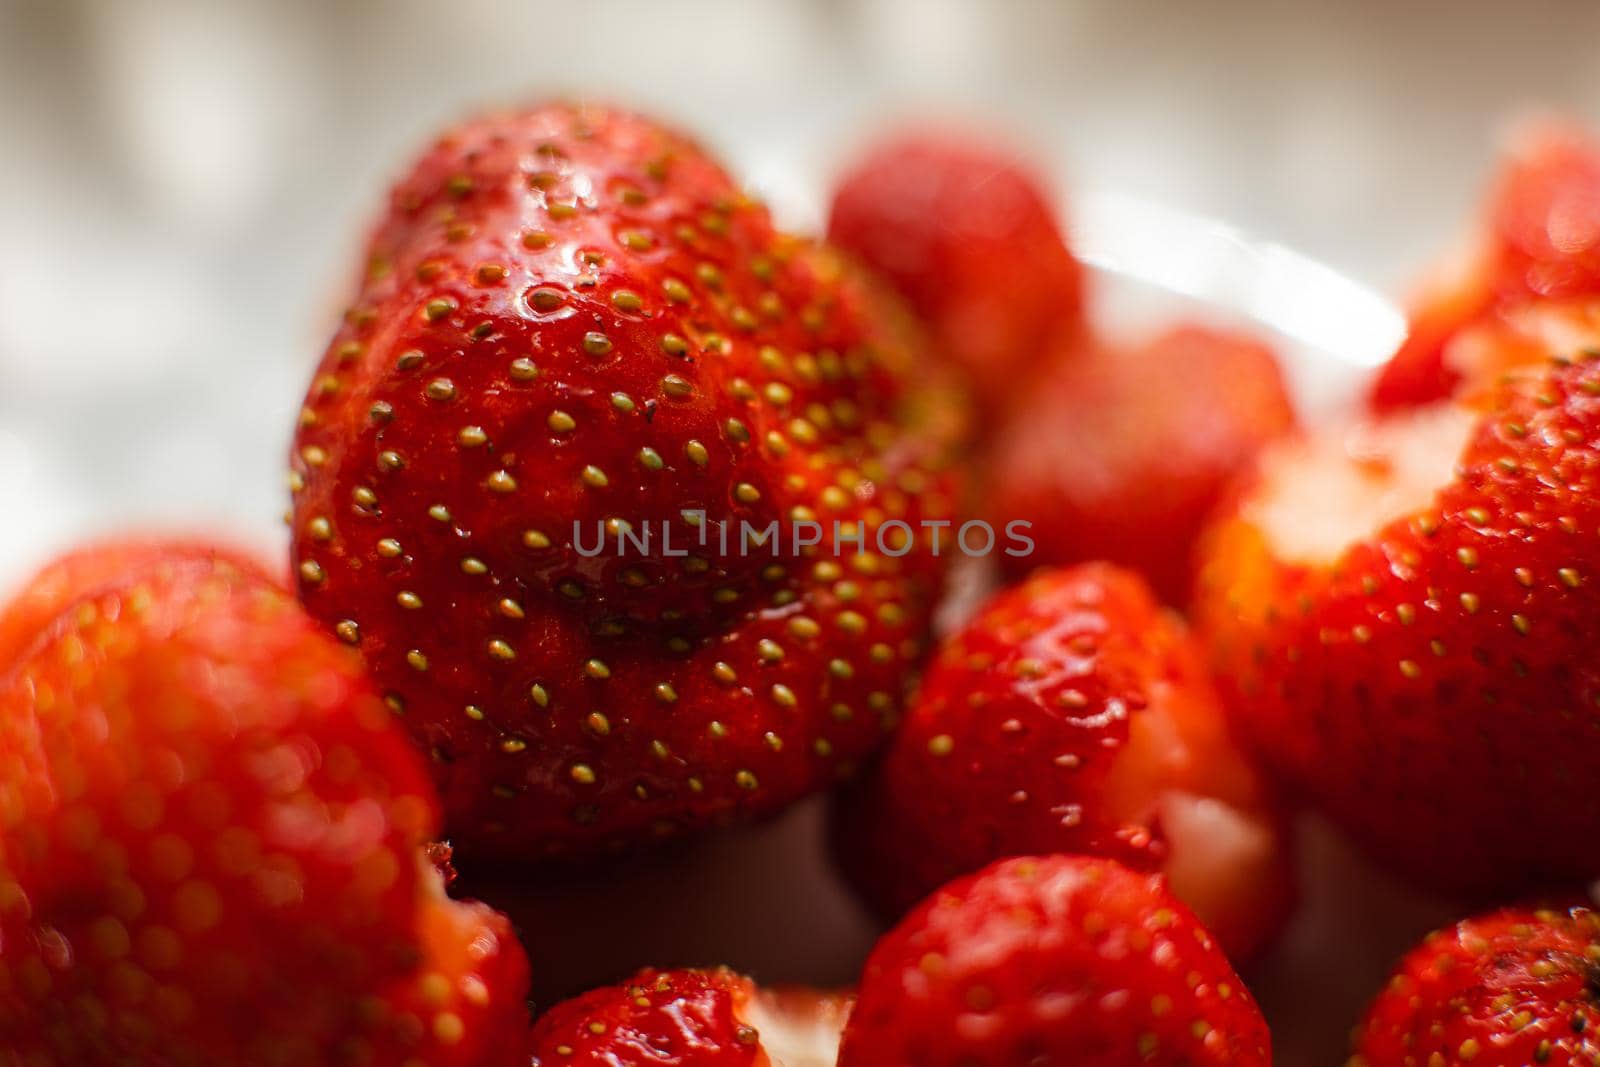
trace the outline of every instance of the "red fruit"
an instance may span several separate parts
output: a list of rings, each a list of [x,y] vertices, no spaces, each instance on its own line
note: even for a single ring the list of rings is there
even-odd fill
[[[210,549],[150,549],[96,562],[79,555],[48,569],[17,610],[31,613],[52,597],[63,608],[0,682],[0,1043],[24,1063],[119,1067],[132,1063],[273,1065],[374,1064],[506,1065],[525,1022],[526,961],[500,919],[448,900],[419,846],[436,831],[437,811],[422,763],[366,682],[355,658],[322,635],[288,595]]]
[[[1065,243],[1045,181],[1007,149],[964,136],[929,133],[901,135],[879,143],[841,179],[832,203],[829,240],[854,253],[895,285],[931,327],[943,353],[966,373],[987,408],[1004,408],[1039,362],[1052,337],[1081,328],[1083,272]]]
[[[1409,1067],[1424,1064],[1443,1067],[1523,1067],[1532,1063],[1558,1067],[1590,1067],[1600,1055],[1600,1008],[1597,1004],[1597,961],[1600,957],[1600,917],[1587,907],[1575,906],[1560,910],[1507,909],[1472,918],[1432,934],[1408,954],[1374,1002],[1354,1039],[1355,1054],[1346,1067]]]
[[[132,571],[183,561],[192,562],[210,559],[265,578],[265,572],[253,559],[235,550],[177,539],[124,540],[86,545],[52,561],[32,578],[6,603],[0,606],[0,677],[39,638],[50,623],[70,605],[103,586],[119,583]]]
[[[1500,372],[1534,359],[1553,341],[1558,348],[1600,343],[1600,144],[1583,129],[1544,124],[1524,131],[1502,164],[1470,250],[1436,273],[1414,302],[1409,337],[1376,380],[1371,401],[1378,410],[1411,406],[1448,397],[1463,386],[1491,385]]]
[[[1017,577],[1036,566],[1102,558],[1141,570],[1169,603],[1185,603],[1192,589],[1194,541],[1225,487],[1265,443],[1292,430],[1296,419],[1273,353],[1267,346],[1245,335],[1191,326],[1174,329],[1131,351],[1077,344],[1054,362],[1051,373],[1008,420],[992,447],[986,514],[996,528],[1017,520],[1028,521],[1035,550],[1028,556],[996,556]]]
[[[835,778],[871,749],[893,721],[937,584],[937,565],[919,521],[947,516],[951,497],[937,472],[946,412],[919,407],[932,393],[904,381],[915,360],[898,317],[826,252],[786,237],[697,146],[671,131],[617,110],[550,106],[468,122],[441,139],[400,186],[373,243],[373,271],[328,353],[305,406],[294,461],[294,550],[302,598],[312,613],[360,650],[396,710],[430,752],[456,847],[524,857],[589,850],[773,810]],[[781,520],[779,548],[739,550],[741,522],[758,531]],[[797,548],[790,523],[816,520],[822,544]],[[618,522],[650,542],[616,552]],[[858,555],[848,537],[850,523],[863,526],[868,550]],[[593,556],[603,523],[610,544]],[[903,556],[905,528],[919,533]]]
[[[867,961],[855,1007],[843,1038],[838,1067],[1015,1067],[1022,1064],[1072,1064],[1078,1067],[1121,1067],[1127,1065],[1270,1065],[1269,1034],[1255,1003],[1205,929],[1165,888],[1161,876],[1137,874],[1112,861],[1059,855],[1006,860],[940,890],[880,941]]]
[[[1600,622],[1600,362],[1586,360],[1508,381],[1484,412],[1441,406],[1270,449],[1256,481],[1209,535],[1196,610],[1229,705],[1265,760],[1390,865],[1435,888],[1489,892],[1600,876],[1600,810],[1590,786],[1600,772],[1600,682],[1591,653]]]
[[[624,984],[595,990],[558,1005],[537,1021],[532,1034],[532,1067],[795,1067],[834,1067],[840,1034],[852,1002],[848,995],[758,989],[751,980],[721,967],[714,970],[643,970]]]
[[[1167,870],[1176,894],[1188,902],[1237,959],[1252,952],[1279,927],[1290,898],[1286,847],[1257,778],[1227,736],[1225,718],[1196,646],[1178,619],[1160,608],[1138,576],[1101,563],[1045,572],[995,598],[941,648],[877,774],[836,811],[835,823],[846,868],[880,910],[896,916],[948,880],[1008,855],[1069,852],[1111,857],[1140,870]]]

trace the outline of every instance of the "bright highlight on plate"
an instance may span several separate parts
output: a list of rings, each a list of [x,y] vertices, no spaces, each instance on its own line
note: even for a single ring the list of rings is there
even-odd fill
[[[1343,361],[1364,368],[1382,364],[1406,335],[1404,315],[1385,297],[1318,262],[1275,243],[1259,240],[1225,223],[1116,192],[1098,191],[1074,195],[1069,226],[1073,248],[1080,259],[1092,266],[1233,310]]]

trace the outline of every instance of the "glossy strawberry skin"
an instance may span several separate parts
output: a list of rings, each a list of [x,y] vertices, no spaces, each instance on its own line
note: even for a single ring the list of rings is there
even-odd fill
[[[756,989],[749,979],[724,968],[709,970],[643,970],[621,985],[598,989],[557,1005],[536,1022],[531,1036],[532,1067],[607,1067],[624,1063],[634,1067],[766,1067],[769,1061],[761,1047],[758,1032],[744,1021],[743,1014]]]
[[[1368,849],[1415,880],[1440,889],[1486,893],[1583,880],[1600,874],[1600,812],[1588,784],[1600,769],[1594,738],[1600,687],[1588,650],[1600,622],[1594,582],[1600,556],[1593,532],[1600,527],[1600,362],[1584,360],[1507,382],[1477,422],[1451,481],[1426,509],[1392,522],[1324,567],[1280,560],[1249,516],[1251,492],[1209,534],[1195,615],[1243,731],[1286,783],[1329,813]]]
[[[998,595],[940,648],[879,768],[834,810],[835,834],[842,863],[880,912],[896,918],[941,884],[1006,856],[1063,851],[1112,858],[1141,871],[1161,870],[1170,854],[1161,818],[1163,797],[1178,792],[1227,804],[1274,832],[1277,828],[1263,785],[1227,736],[1226,720],[1197,645],[1178,618],[1159,606],[1138,576],[1103,563],[1037,572],[1031,580]],[[1240,958],[1254,951],[1279,927],[1291,895],[1285,846],[1262,878],[1206,920]]]
[[[0,756],[5,763],[0,803],[0,1043],[30,1063],[86,1065],[141,1063],[333,1064],[369,1054],[382,1063],[416,1057],[442,1065],[500,1065],[499,1048],[522,1025],[526,964],[513,940],[448,976],[436,973],[425,921],[452,908],[418,848],[437,827],[436,807],[423,766],[362,675],[356,658],[321,634],[287,594],[211,549],[146,547],[97,564],[69,560],[45,570],[43,589],[18,601],[29,613],[54,596],[64,608],[0,683]],[[496,960],[464,1016],[445,1019],[453,978],[480,980],[478,962]]]
[[[1597,1003],[1597,962],[1600,957],[1600,919],[1585,905],[1559,909],[1506,909],[1468,919],[1431,935],[1405,956],[1356,1031],[1350,1067],[1403,1067],[1410,1064],[1432,1064],[1438,1067],[1520,1067],[1529,1063],[1554,1067],[1588,1067],[1600,1054],[1600,1007]]]
[[[329,350],[306,404],[293,463],[295,556],[302,599],[313,614],[361,650],[388,698],[432,756],[453,843],[465,852],[527,859],[593,851],[774,810],[850,769],[894,721],[941,567],[924,536],[906,555],[833,547],[834,527],[948,515],[937,420],[903,378],[915,357],[906,320],[827,252],[784,237],[700,149],[676,133],[624,112],[555,105],[468,122],[442,139],[399,186],[372,245],[373,271]],[[787,536],[779,553],[720,549],[720,524],[816,518],[824,543],[801,556]],[[648,553],[584,555],[599,522],[617,519],[655,537]]]
[[[1074,340],[1057,353],[1040,385],[1010,416],[991,447],[988,462],[992,475],[984,510],[992,525],[1026,520],[1035,549],[1028,555],[996,557],[1014,578],[1036,567],[1102,559],[1140,570],[1168,603],[1183,605],[1192,589],[1194,542],[1227,485],[1265,443],[1290,431],[1296,423],[1293,408],[1271,348],[1246,335],[1198,326],[1180,326],[1128,350]]]
[[[878,943],[865,965],[857,1006],[846,1029],[838,1067],[1007,1067],[1028,1063],[1068,1063],[1099,1067],[1128,1064],[1269,1065],[1268,1031],[1255,1003],[1202,926],[1165,889],[1160,876],[1135,873],[1112,861],[1059,856],[1009,859],[939,890]]]
[[[1567,317],[1587,321],[1594,335],[1600,338],[1600,142],[1581,129],[1548,124],[1528,130],[1505,159],[1484,206],[1484,217],[1465,263],[1449,265],[1448,276],[1424,288],[1412,311],[1408,338],[1373,382],[1372,405],[1382,411],[1442,400],[1479,378],[1492,383],[1499,366],[1518,361],[1517,345],[1505,343],[1504,334],[1520,332],[1517,321],[1531,306],[1551,301],[1565,306]]]
[[[1045,183],[1007,149],[958,134],[929,132],[897,134],[874,146],[839,182],[832,204],[828,239],[856,255],[896,286],[931,327],[940,348],[955,365],[963,369],[987,410],[1004,410],[1036,367],[1053,336],[1082,330],[1084,274],[1065,243]]]

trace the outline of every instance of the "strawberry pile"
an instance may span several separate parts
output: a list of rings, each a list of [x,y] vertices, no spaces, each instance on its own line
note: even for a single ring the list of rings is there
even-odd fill
[[[62,555],[0,607],[0,1065],[7,1067],[1267,1067],[1269,1027],[1239,972],[1269,955],[1293,912],[1296,809],[1322,814],[1384,868],[1475,913],[1412,949],[1355,1031],[1351,1067],[1515,1067],[1600,1063],[1600,920],[1576,894],[1600,876],[1600,671],[1591,664],[1600,598],[1600,147],[1580,132],[1546,127],[1511,156],[1469,262],[1416,306],[1409,338],[1377,378],[1369,409],[1332,426],[1300,428],[1271,348],[1239,331],[1177,323],[1135,343],[1104,333],[1046,186],[1015,151],[942,132],[888,138],[844,176],[824,244],[785,234],[706,149],[675,129],[615,107],[551,104],[481,115],[446,131],[398,182],[370,237],[354,294],[312,380],[293,436],[290,589],[247,554],[184,538],[103,542]],[[831,858],[883,927],[852,988],[788,987],[705,960],[626,959],[600,988],[551,1004],[581,963],[521,935],[509,917],[565,876],[613,881],[642,912],[656,904],[629,879],[680,838],[773,816],[824,790]],[[946,595],[961,555],[988,556],[988,583],[981,598]]]

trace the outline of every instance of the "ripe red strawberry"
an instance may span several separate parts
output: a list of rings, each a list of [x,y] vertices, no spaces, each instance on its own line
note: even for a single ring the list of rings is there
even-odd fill
[[[1431,887],[1474,891],[1505,890],[1600,876],[1600,809],[1590,786],[1600,771],[1600,683],[1590,655],[1600,621],[1600,362],[1588,358],[1508,381],[1483,413],[1443,406],[1270,449],[1255,483],[1209,535],[1196,610],[1230,706],[1267,761],[1389,864]]]
[[[1529,334],[1561,346],[1600,344],[1600,144],[1583,129],[1544,124],[1524,131],[1502,164],[1469,249],[1437,272],[1414,302],[1408,338],[1377,378],[1371,399],[1378,410],[1410,406],[1448,397],[1464,384],[1492,383],[1500,371],[1538,356],[1541,346],[1525,341]]]
[[[52,598],[62,609],[0,682],[0,1047],[23,1063],[121,1067],[131,1063],[328,1066],[356,1062],[508,1067],[525,1021],[526,962],[501,917],[449,901],[420,847],[436,830],[437,810],[422,763],[361,674],[357,659],[321,634],[287,594],[212,549],[146,546],[96,562],[78,555],[45,570],[42,587],[22,596],[19,611],[36,612]]]
[[[1009,150],[968,136],[927,132],[898,134],[877,144],[840,180],[831,209],[829,240],[858,255],[897,287],[932,328],[939,347],[954,364],[964,370],[985,406],[994,411],[1006,407],[1035,369],[1054,335],[1075,332],[1082,326],[1082,269],[1066,246],[1045,181]]]
[[[880,910],[897,916],[940,884],[1008,855],[1067,852],[1109,856],[1140,870],[1167,870],[1175,893],[1191,905],[1236,959],[1255,951],[1279,926],[1290,898],[1286,848],[1259,782],[1227,736],[1225,719],[1199,652],[1180,620],[1159,607],[1140,578],[1102,563],[1046,572],[997,596],[940,649],[878,772],[835,811],[835,826],[846,868]]]
[[[1588,906],[1562,909],[1507,909],[1472,918],[1432,934],[1408,954],[1374,1002],[1354,1038],[1355,1052],[1346,1067],[1465,1067],[1521,1067],[1535,1063],[1555,1067],[1591,1067],[1600,1054],[1600,919]]]
[[[192,562],[208,558],[265,578],[265,572],[256,561],[235,550],[181,539],[139,539],[89,544],[51,561],[0,607],[0,676],[36,641],[40,640],[46,627],[73,602],[83,598],[101,587],[123,581],[129,572],[155,565],[169,565],[177,560]]]
[[[834,1067],[840,1034],[852,1002],[848,995],[758,989],[751,980],[724,968],[710,970],[643,970],[621,985],[598,989],[558,1005],[537,1021],[532,1036],[532,1067],[815,1067]]]
[[[1051,855],[1008,860],[944,887],[879,942],[869,958],[840,1052],[838,1067],[1012,1067],[1022,1064],[1071,1064],[1083,1067],[1120,1067],[1131,1064],[1245,1067],[1270,1064],[1268,1030],[1253,1000],[1203,927],[1165,888],[1161,876],[1137,874],[1110,860]]]
[[[893,724],[909,665],[916,659],[939,569],[919,521],[947,516],[952,499],[937,471],[947,410],[926,407],[928,373],[913,390],[904,375],[916,362],[900,317],[825,251],[784,236],[700,148],[674,132],[620,111],[554,105],[472,121],[445,135],[400,185],[372,245],[372,272],[329,350],[304,408],[293,465],[295,552],[302,598],[312,613],[361,651],[396,711],[430,752],[456,847],[524,857],[588,850],[773,810],[847,771]],[[740,523],[760,531],[779,521],[779,545],[740,551]],[[796,547],[793,531],[820,532],[821,545]],[[857,553],[849,531],[863,532],[868,551]],[[622,523],[636,539],[615,551]],[[592,556],[604,525],[609,546]]]
[[[1192,589],[1194,541],[1227,484],[1265,443],[1291,430],[1296,420],[1273,353],[1266,345],[1245,335],[1196,326],[1175,327],[1142,346],[1121,350],[1075,342],[1073,350],[1054,360],[1050,374],[1008,420],[993,445],[989,464],[992,475],[985,510],[992,526],[1025,520],[1036,549],[1028,556],[996,556],[1016,577],[1039,565],[1103,559],[1140,569],[1169,603],[1185,603]]]

